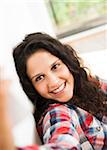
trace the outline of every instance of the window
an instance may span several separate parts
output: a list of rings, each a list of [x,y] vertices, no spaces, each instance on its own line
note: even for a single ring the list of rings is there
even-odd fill
[[[74,34],[79,32],[84,31],[91,28],[106,24],[107,22],[107,0],[92,0],[88,1],[84,0],[46,0],[46,4],[49,12],[50,17],[54,26],[55,31],[58,38],[62,38],[68,35]]]

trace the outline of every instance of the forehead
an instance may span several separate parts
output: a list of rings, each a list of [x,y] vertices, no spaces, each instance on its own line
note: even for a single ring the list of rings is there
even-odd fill
[[[43,67],[45,63],[47,64],[51,63],[51,61],[58,59],[57,57],[53,55],[49,52],[43,49],[41,49],[37,51],[28,58],[27,63],[28,64],[34,65],[32,63],[38,64],[36,63],[42,63]],[[44,63],[43,64],[43,62],[44,62]]]
[[[30,73],[28,72],[33,73],[33,72],[37,73],[45,70],[47,66],[48,67],[51,66],[58,58],[47,51],[45,50],[39,50],[33,54],[28,58],[27,63],[27,72]]]

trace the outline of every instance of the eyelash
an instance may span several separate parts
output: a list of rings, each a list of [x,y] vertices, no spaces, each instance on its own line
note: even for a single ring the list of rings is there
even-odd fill
[[[37,82],[41,80],[44,78],[44,75],[42,75],[38,76],[35,80]],[[42,76],[42,79],[41,78]]]
[[[56,70],[60,65],[60,63],[56,63],[58,64],[54,64],[51,69],[52,70]]]
[[[56,63],[58,64],[54,64],[51,69],[52,70],[56,70],[60,65],[60,63]],[[35,82],[37,82],[41,80],[44,78],[44,75],[42,75],[38,76],[35,80]],[[42,79],[41,78],[42,76]]]

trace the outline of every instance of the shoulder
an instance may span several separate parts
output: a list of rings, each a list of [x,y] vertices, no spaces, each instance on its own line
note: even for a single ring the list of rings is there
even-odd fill
[[[53,124],[57,122],[61,122],[68,121],[74,123],[72,124],[76,124],[78,121],[78,116],[75,110],[71,107],[70,108],[65,104],[60,104],[56,103],[54,104],[50,104],[49,107],[44,113],[39,122],[39,124],[45,124],[49,122],[51,122]]]
[[[77,116],[76,111],[72,108],[74,107],[69,107],[65,104],[59,104],[55,103],[57,104],[51,104],[49,108],[48,107],[46,115],[50,115],[51,117],[56,116],[57,117],[58,116],[63,117],[66,116],[64,117],[69,116],[71,119],[72,114],[73,115],[76,117]]]
[[[43,124],[45,124],[50,121],[53,123],[58,122],[68,121],[75,127],[80,124],[86,124],[84,125],[88,126],[92,123],[93,119],[93,116],[91,114],[84,110],[75,106],[75,107],[71,105],[72,106],[69,106],[65,104],[51,104],[49,108],[47,110],[43,118],[42,117]]]
[[[75,119],[73,120],[77,119],[82,118],[84,122],[87,118],[92,118],[93,116],[88,112],[78,107],[74,106],[73,105],[69,106],[66,104],[60,104],[54,103],[56,104],[50,104],[49,107],[45,112],[43,116],[45,117],[43,118],[47,118],[49,119],[55,117],[65,117],[63,116],[67,117],[68,115],[68,119]]]

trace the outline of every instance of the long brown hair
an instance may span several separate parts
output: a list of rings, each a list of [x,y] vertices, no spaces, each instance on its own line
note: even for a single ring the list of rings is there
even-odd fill
[[[94,82],[98,80],[92,78],[88,78],[91,77],[87,73],[85,69],[81,64],[81,59],[78,57],[76,52],[71,46],[63,44],[56,39],[44,33],[43,33],[37,32],[39,33],[35,33],[27,35],[23,41],[13,50],[13,54],[16,70],[20,80],[21,86],[22,84],[23,89],[28,97],[32,102],[35,106],[36,110],[35,117],[38,121],[42,114],[49,105],[50,103],[54,103],[57,101],[52,100],[48,100],[44,98],[37,93],[27,75],[26,70],[26,63],[28,58],[41,48],[45,49],[46,50],[63,61],[63,62],[68,68],[72,74],[74,78],[75,82],[74,89],[74,95],[73,100],[69,100],[69,104],[75,105],[84,109],[90,112],[94,115],[100,118],[101,118],[102,115],[106,113],[107,109],[107,104],[106,106],[105,100],[107,103],[107,98],[105,94],[101,91],[99,84],[99,82]],[[90,80],[93,79],[95,80]]]

